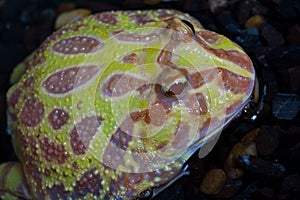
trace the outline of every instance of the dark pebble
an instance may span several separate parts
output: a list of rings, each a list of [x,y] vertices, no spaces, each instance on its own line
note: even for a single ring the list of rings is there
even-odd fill
[[[173,200],[180,200],[184,198],[183,188],[182,185],[177,182],[176,182],[164,190],[165,191],[159,194],[151,200],[162,200],[166,199]]]
[[[0,46],[1,63],[0,72],[0,73],[7,72],[11,72],[14,67],[23,59],[25,55],[24,50],[24,46],[18,45],[9,45],[7,46]]]
[[[266,23],[264,23],[261,28],[261,33],[262,37],[266,40],[269,46],[273,47],[277,47],[283,44],[284,43],[284,39],[281,33],[277,30],[270,24]]]
[[[279,128],[268,127],[262,126],[264,127],[261,127],[260,131],[257,137],[256,136],[256,141],[255,141],[258,153],[258,155],[265,156],[273,153],[274,151],[278,146],[279,142],[279,138],[280,130]]]
[[[299,16],[299,11],[298,13],[297,9],[299,6],[299,2],[294,0],[281,0],[278,5],[277,8],[278,12],[282,17],[286,19],[290,19],[295,18]]]
[[[286,36],[286,41],[290,44],[300,44],[300,25],[295,25],[291,27],[288,29],[287,38]]]
[[[262,45],[259,39],[260,37],[259,32],[257,28],[251,28],[243,30],[240,33],[234,40],[237,43],[247,52],[249,53],[253,53],[255,52],[257,48],[261,47]]]
[[[238,13],[237,18],[240,25],[244,25],[246,21],[250,18],[251,14],[251,10],[254,4],[254,1],[244,0],[246,1],[240,1],[239,5],[239,9],[237,11]]]
[[[289,78],[289,82],[290,86],[289,84],[290,92],[292,93],[296,93],[300,95],[300,77],[299,79],[300,75],[300,64],[299,66],[291,68],[288,70]],[[300,39],[300,36],[299,37]]]
[[[256,156],[247,155],[244,155],[239,159],[239,163],[247,170],[252,172],[269,176],[278,177],[282,176],[286,171],[285,167],[282,165],[278,163],[275,163],[270,161],[264,160]]]
[[[290,46],[285,46],[276,48],[269,52],[267,56],[267,59],[271,65],[271,67],[277,68],[277,69],[281,68],[285,69],[294,68],[292,67],[300,66],[300,45],[288,45]]]
[[[300,192],[300,175],[298,174],[292,174],[287,176],[283,179],[281,188],[283,192]]]
[[[272,110],[273,116],[279,119],[291,120],[292,119],[296,116],[300,109],[300,96],[293,94],[284,94],[278,93],[273,100],[272,105]]]
[[[25,25],[21,23],[17,22],[10,22],[3,24],[2,37],[2,44],[5,45],[14,45],[22,43],[24,35],[25,29]]]
[[[221,198],[231,198],[237,194],[237,193],[240,189],[243,183],[241,180],[233,180],[228,178],[221,192],[214,196],[214,197]]]
[[[240,33],[241,31],[239,24],[237,22],[229,12],[222,12],[217,15],[217,21],[220,25],[220,26],[227,35],[236,35]]]

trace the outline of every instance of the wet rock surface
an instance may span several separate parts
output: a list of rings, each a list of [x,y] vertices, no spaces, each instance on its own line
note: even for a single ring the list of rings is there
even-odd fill
[[[16,64],[32,52],[49,35],[54,31],[55,18],[61,13],[79,8],[89,9],[92,13],[116,9],[140,9],[173,8],[189,13],[201,21],[204,27],[227,36],[245,49],[253,61],[260,86],[260,94],[262,95],[265,86],[265,94],[255,122],[242,116],[229,125],[223,132],[216,146],[208,156],[200,160],[196,154],[189,159],[188,163],[191,174],[178,180],[154,199],[222,199],[226,198],[235,199],[300,199],[299,179],[300,169],[300,115],[299,111],[300,79],[300,45],[299,41],[300,5],[299,1],[289,0],[244,0],[224,0],[220,5],[212,4],[205,0],[145,1],[140,0],[112,1],[79,1],[67,4],[60,1],[7,0],[0,3],[0,56],[1,60],[0,77],[0,162],[17,159],[12,149],[10,136],[6,134],[6,92],[9,86],[9,75]],[[229,166],[242,171],[241,175],[234,179],[227,174],[226,182],[221,178],[222,187],[212,186],[218,189],[217,193],[204,194],[200,189],[201,184],[209,172],[214,169],[226,170],[226,160],[235,158]],[[260,129],[256,137],[252,138],[251,142],[243,146],[241,142],[246,135],[258,128]],[[240,145],[244,150],[237,153],[230,159],[232,152],[236,145]],[[256,148],[257,153],[246,150],[247,145]],[[257,113],[256,109],[249,113]]]

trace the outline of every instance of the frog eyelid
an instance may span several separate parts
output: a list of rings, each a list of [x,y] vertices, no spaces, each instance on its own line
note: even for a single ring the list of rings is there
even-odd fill
[[[191,22],[190,22],[186,20],[181,19],[181,20],[184,24],[190,28],[194,35],[195,35],[195,31],[194,27]]]

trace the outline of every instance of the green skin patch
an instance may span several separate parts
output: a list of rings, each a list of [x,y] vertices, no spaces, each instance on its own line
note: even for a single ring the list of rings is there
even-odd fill
[[[36,51],[17,67],[11,78],[13,85],[7,93],[8,113],[8,126],[12,133],[13,146],[21,163],[5,163],[0,165],[0,194],[3,199],[23,198],[28,199],[133,199],[140,196],[142,192],[163,186],[179,175],[185,162],[199,148],[211,149],[223,127],[233,119],[248,101],[253,88],[255,74],[252,62],[242,49],[225,37],[203,29],[199,22],[187,14],[174,10],[150,10],[148,11],[114,11],[95,14],[63,27],[47,38]]]

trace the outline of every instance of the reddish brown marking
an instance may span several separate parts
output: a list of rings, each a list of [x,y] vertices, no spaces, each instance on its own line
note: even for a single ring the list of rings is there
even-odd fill
[[[186,148],[189,141],[189,126],[182,123],[181,123],[177,126],[176,130],[175,135],[172,141],[172,146],[177,150],[181,149]]]
[[[137,63],[139,58],[138,57],[136,53],[132,53],[128,55],[127,54],[124,58],[123,56],[123,62],[131,64],[136,64]]]
[[[218,75],[218,71],[214,68],[213,69],[209,69],[204,71],[194,73],[194,74],[189,75],[188,73],[187,78],[187,79],[193,89],[196,89],[210,82]]]
[[[123,149],[117,147],[114,143],[110,142],[107,146],[105,152],[103,156],[103,162],[105,165],[115,169],[117,169],[118,166],[122,164],[124,164],[124,160],[125,152]]]
[[[150,110],[146,109],[145,110],[133,112],[131,113],[130,114],[131,119],[135,122],[142,120],[147,124],[150,124],[151,123],[151,119],[149,115],[149,111]]]
[[[68,156],[68,154],[63,145],[59,144],[55,144],[52,140],[51,142],[48,138],[44,138],[40,140],[41,155],[49,162],[56,162],[60,164],[62,164],[67,160]]]
[[[92,169],[90,170],[85,172],[80,179],[80,180],[77,181],[75,185],[73,194],[71,196],[78,198],[82,198],[88,194],[92,194],[95,196],[99,196],[103,188],[102,184],[101,183],[102,179],[99,174],[100,173],[96,173],[97,170],[96,169]]]
[[[215,130],[219,127],[224,125],[225,121],[222,121],[215,117],[211,118],[207,118],[206,121],[203,122],[201,128],[200,127],[199,132],[200,138],[205,138],[206,135],[210,133],[210,132]]]
[[[201,36],[206,42],[211,43],[215,43],[219,38],[217,34],[213,32],[205,30],[206,29],[203,29],[197,32],[197,34]]]
[[[26,60],[24,64],[26,65],[26,69],[32,69],[36,67],[38,65],[44,62],[45,62],[46,58],[45,57],[44,52],[48,47],[51,42],[55,40],[62,35],[69,32],[75,32],[79,30],[88,27],[85,25],[74,25],[76,26],[71,26],[63,28],[60,29],[44,40],[44,41],[40,46],[34,53],[30,61],[28,61]]]
[[[131,91],[136,90],[144,86],[145,85],[147,85],[147,81],[129,75],[123,74],[115,74],[108,79],[104,85],[103,90],[103,92],[109,96],[120,96],[125,94]]]
[[[130,141],[132,140],[132,136],[118,128],[117,130],[112,136],[110,140],[110,142],[111,142],[118,147],[124,150],[126,150],[128,146]]]
[[[91,37],[85,36],[74,36],[76,37],[72,37],[64,39],[63,39],[55,43],[52,48],[54,51],[65,54],[70,54],[89,53],[93,52],[96,50],[103,47],[103,43]]]
[[[28,155],[26,158],[26,162],[24,162],[22,163],[24,167],[24,173],[26,177],[27,181],[29,181],[29,184],[33,186],[30,189],[33,189],[35,193],[38,197],[38,199],[42,199],[41,197],[43,192],[42,191],[42,183],[43,175],[39,170],[37,165],[34,161],[35,159],[36,158]],[[30,191],[33,192],[32,190]]]
[[[194,94],[190,94],[185,98],[184,99],[185,106],[189,109],[188,110],[191,114],[198,115],[202,115],[207,113],[208,111],[207,103],[206,102],[205,98],[202,93],[198,93]]]
[[[20,143],[20,149],[21,153],[25,152],[29,152],[31,156],[38,157],[37,148],[37,143],[34,137],[30,136],[29,137],[24,136],[24,134],[19,130],[18,129],[16,137]]]
[[[51,200],[60,199],[67,199],[68,195],[69,197],[68,190],[67,192],[63,184],[56,184],[54,185],[50,188],[48,188],[48,193],[50,197]]]
[[[225,87],[225,89],[233,93],[234,94],[247,94],[251,93],[251,89],[253,84],[253,80],[250,78],[241,76],[226,69],[222,68],[218,68],[219,73],[221,73],[221,75],[223,82],[220,82],[220,87]]]
[[[155,20],[150,18],[149,15],[145,14],[135,14],[130,16],[131,20],[133,20],[136,25],[143,25],[147,23],[155,22]]]
[[[117,180],[115,180],[111,181],[109,190],[111,195],[115,196],[119,190],[120,191],[123,188],[125,188],[125,195],[127,198],[131,198],[138,195],[137,191],[135,189],[138,183],[139,184],[143,179],[143,173],[123,173],[125,172],[121,173]]]
[[[230,115],[241,109],[241,107],[243,104],[242,105],[242,100],[239,100],[235,102],[228,107],[226,109],[226,114],[229,115]]]
[[[34,83],[35,80],[34,77],[30,77],[26,79],[24,83],[24,87],[27,88],[31,87]]]
[[[94,18],[99,21],[106,24],[111,25],[116,25],[117,23],[117,15],[113,13],[109,12],[105,12],[101,13],[94,15]]]
[[[23,107],[21,114],[21,122],[26,126],[33,127],[39,124],[43,117],[44,111],[44,107],[43,103],[36,99],[32,97],[33,98],[27,99]]]
[[[48,117],[48,120],[50,124],[54,130],[58,130],[59,129],[66,124],[69,118],[69,116],[67,112],[62,109],[54,109],[49,113]]]
[[[254,69],[251,61],[249,57],[244,53],[240,52],[236,50],[229,50],[219,49],[215,49],[211,47],[202,39],[196,35],[192,38],[201,46],[209,52],[214,54],[216,56],[225,60],[232,62],[246,70],[252,73],[254,73]]]
[[[86,83],[90,80],[96,75],[98,71],[98,67],[94,65],[90,65],[86,66],[74,67],[62,70],[54,73],[50,76],[44,81],[42,86],[46,89],[47,92],[54,94],[63,94],[68,92]]]
[[[127,31],[123,30],[118,30],[113,32],[114,37],[118,39],[119,40],[123,41],[136,42],[149,42],[157,38],[158,36],[159,35],[155,33],[143,34],[135,33],[131,33]]]
[[[75,154],[78,155],[84,154],[87,149],[90,142],[93,137],[96,133],[97,132],[97,128],[99,127],[102,120],[101,118],[97,118],[96,116],[89,116],[91,117],[86,117],[76,124],[73,129],[70,133],[70,139],[72,148]]]
[[[164,49],[168,47],[164,47],[159,54],[158,58],[157,56],[157,61],[161,66],[163,68],[167,67],[176,68],[176,65],[171,61],[172,59],[172,52],[168,50],[166,50]]]
[[[14,90],[10,96],[8,98],[8,106],[14,107],[18,102],[19,99],[21,95],[21,89],[18,89]]]

